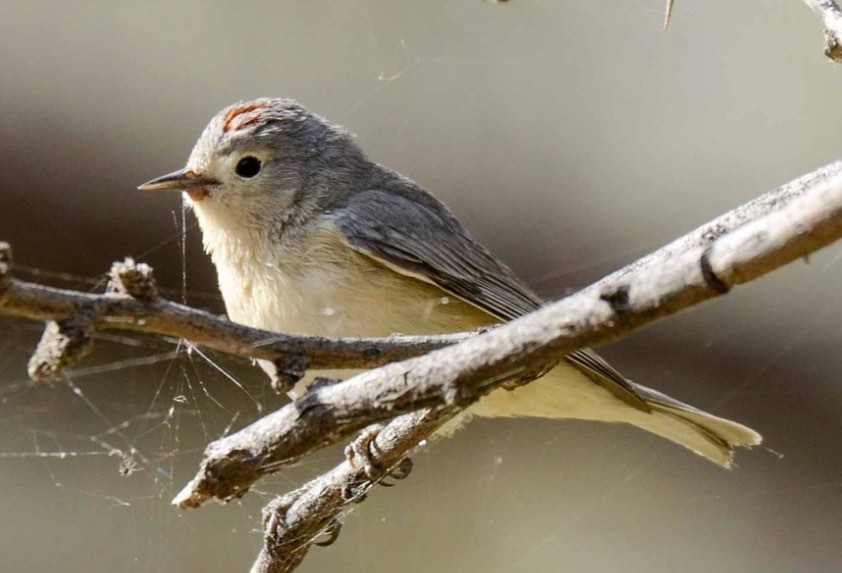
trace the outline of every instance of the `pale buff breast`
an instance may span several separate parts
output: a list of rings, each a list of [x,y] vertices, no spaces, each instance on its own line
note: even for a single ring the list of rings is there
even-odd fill
[[[433,285],[399,273],[348,247],[331,230],[327,229],[311,237],[306,248],[284,255],[268,256],[265,248],[257,247],[234,254],[215,251],[213,257],[219,272],[220,286],[230,319],[252,326],[274,331],[340,337],[384,336],[396,333],[413,334],[431,334],[470,330],[496,322],[494,318]]]

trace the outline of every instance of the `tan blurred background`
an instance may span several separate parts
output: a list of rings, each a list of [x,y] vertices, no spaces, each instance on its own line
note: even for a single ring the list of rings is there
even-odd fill
[[[291,96],[356,133],[372,157],[417,180],[449,204],[473,232],[547,297],[562,296],[738,204],[840,156],[842,67],[824,61],[819,21],[797,0],[680,0],[669,32],[661,33],[662,0],[588,2],[517,0],[503,6],[476,0],[330,2],[1,2],[0,6],[0,238],[13,242],[20,277],[93,291],[111,261],[130,254],[153,264],[170,297],[181,300],[184,276],[189,303],[220,311],[214,277],[189,213],[184,218],[178,198],[134,192],[136,184],[180,166],[210,115],[235,100],[260,96]],[[393,490],[380,489],[348,515],[346,528],[334,547],[313,550],[301,571],[496,571],[751,572],[836,571],[842,560],[842,390],[840,248],[835,247],[726,297],[601,350],[629,376],[711,411],[749,424],[764,434],[767,447],[740,454],[736,471],[726,472],[681,449],[631,428],[541,421],[482,421],[417,456],[415,473]],[[165,340],[110,337],[66,379],[35,387],[25,380],[25,362],[42,326],[0,318],[0,568],[4,571],[246,571],[260,544],[259,509],[274,493],[285,492],[340,460],[340,450],[327,451],[263,483],[241,502],[180,513],[168,501],[194,472],[205,443],[277,406],[260,373],[245,362],[211,355],[212,363]],[[182,218],[190,228],[182,257]]]

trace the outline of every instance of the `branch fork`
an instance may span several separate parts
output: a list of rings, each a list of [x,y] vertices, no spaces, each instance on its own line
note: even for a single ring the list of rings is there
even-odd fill
[[[68,317],[57,320],[49,320],[38,344],[28,364],[28,376],[35,381],[43,381],[53,376],[63,369],[74,365],[93,351],[94,345],[95,319],[102,314],[101,306],[94,303],[82,303]],[[106,291],[106,296],[130,298],[146,303],[153,302],[157,297],[157,290],[151,267],[145,264],[136,264],[130,257],[121,262],[115,262],[109,273],[110,278]],[[7,244],[0,245],[0,285],[11,264],[11,251]]]

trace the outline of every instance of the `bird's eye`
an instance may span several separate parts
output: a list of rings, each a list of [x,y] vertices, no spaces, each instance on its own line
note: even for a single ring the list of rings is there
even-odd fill
[[[247,156],[240,159],[237,164],[235,170],[237,175],[244,178],[251,178],[257,175],[261,168],[261,164],[260,160],[252,156]]]

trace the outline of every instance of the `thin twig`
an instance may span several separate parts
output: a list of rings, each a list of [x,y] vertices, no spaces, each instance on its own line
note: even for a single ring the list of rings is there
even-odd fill
[[[244,326],[203,311],[158,298],[150,301],[139,300],[124,294],[92,294],[51,287],[7,277],[0,292],[0,314],[40,321],[60,321],[69,319],[84,310],[92,316],[93,325],[96,330],[119,330],[189,339],[193,342],[231,355],[277,361],[293,356],[303,356],[309,369],[348,368],[353,369],[377,367],[391,362],[417,356],[468,338],[475,333],[452,334],[433,336],[397,336],[382,338],[358,338],[334,339],[315,336],[280,334]]]

